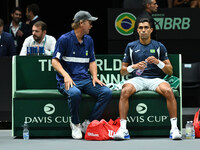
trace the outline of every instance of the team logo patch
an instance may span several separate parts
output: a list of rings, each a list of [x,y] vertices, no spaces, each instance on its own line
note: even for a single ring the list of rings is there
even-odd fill
[[[150,49],[150,53],[155,53],[155,49]]]
[[[115,27],[116,29],[121,35],[128,36],[132,34],[133,34],[135,25],[136,18],[133,14],[126,12],[124,13],[122,13],[116,18],[115,23]]]
[[[86,56],[88,56],[88,50],[86,50]]]

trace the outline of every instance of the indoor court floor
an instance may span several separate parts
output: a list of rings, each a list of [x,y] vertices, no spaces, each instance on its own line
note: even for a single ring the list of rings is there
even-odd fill
[[[181,140],[173,141],[166,137],[133,137],[129,140],[121,141],[116,141],[112,140],[108,141],[87,141],[83,139],[81,140],[75,140],[71,138],[35,138],[27,140],[24,140],[20,138],[14,138],[10,135],[12,134],[11,130],[0,130],[0,150],[126,150],[160,150],[190,150],[194,149],[196,150],[200,148],[200,139],[196,139],[192,140],[185,139]],[[184,135],[184,129],[183,131],[183,137]]]

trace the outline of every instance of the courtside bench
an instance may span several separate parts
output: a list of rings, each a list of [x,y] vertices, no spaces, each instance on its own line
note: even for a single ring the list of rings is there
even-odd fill
[[[25,121],[28,122],[30,133],[30,137],[51,137],[55,136],[60,137],[71,136],[71,130],[69,125],[70,115],[67,102],[64,98],[58,91],[56,87],[57,82],[55,78],[56,73],[51,64],[51,57],[45,56],[14,56],[13,59],[12,86],[12,136],[22,137],[22,126]],[[169,136],[170,123],[168,111],[166,105],[166,101],[164,97],[155,92],[149,91],[140,91],[129,98],[129,111],[127,119],[128,121],[128,128],[131,136]],[[119,73],[121,66],[121,60],[124,55],[96,55],[97,60],[96,60],[98,68],[98,75],[99,79],[106,83],[117,83],[124,79],[128,79],[128,76],[122,77]],[[108,121],[110,118],[114,120],[119,116],[118,109],[118,104],[120,95],[120,91],[113,91],[113,95],[112,99],[102,117]],[[80,112],[80,118],[82,122],[90,114],[95,103],[95,99],[86,94],[82,94],[83,99],[81,103]],[[179,90],[173,90],[177,101],[178,113],[178,127],[182,130],[182,97],[181,84]],[[181,78],[181,55],[177,54],[171,54],[169,57],[174,69],[174,75]]]

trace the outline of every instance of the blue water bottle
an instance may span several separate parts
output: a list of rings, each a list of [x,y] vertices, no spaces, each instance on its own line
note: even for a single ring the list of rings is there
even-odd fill
[[[27,47],[27,55],[31,55],[32,53],[32,47]]]
[[[40,56],[44,56],[44,48],[45,47],[41,46],[39,48],[39,54]]]
[[[36,47],[33,47],[33,54],[34,56],[38,54],[38,47],[34,46]]]

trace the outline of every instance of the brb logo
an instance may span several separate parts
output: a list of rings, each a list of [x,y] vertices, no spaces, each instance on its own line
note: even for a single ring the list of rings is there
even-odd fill
[[[147,111],[147,105],[143,103],[139,103],[136,107],[136,111],[140,114],[145,114]]]
[[[186,30],[190,29],[191,23],[191,19],[188,17],[165,17],[165,14],[155,14],[153,15],[154,17],[156,30]]]
[[[125,13],[122,13],[116,18],[115,23],[115,27],[119,34],[120,33],[121,35],[128,36],[130,35],[133,34],[135,25],[136,17],[132,14],[127,12],[123,12]]]

